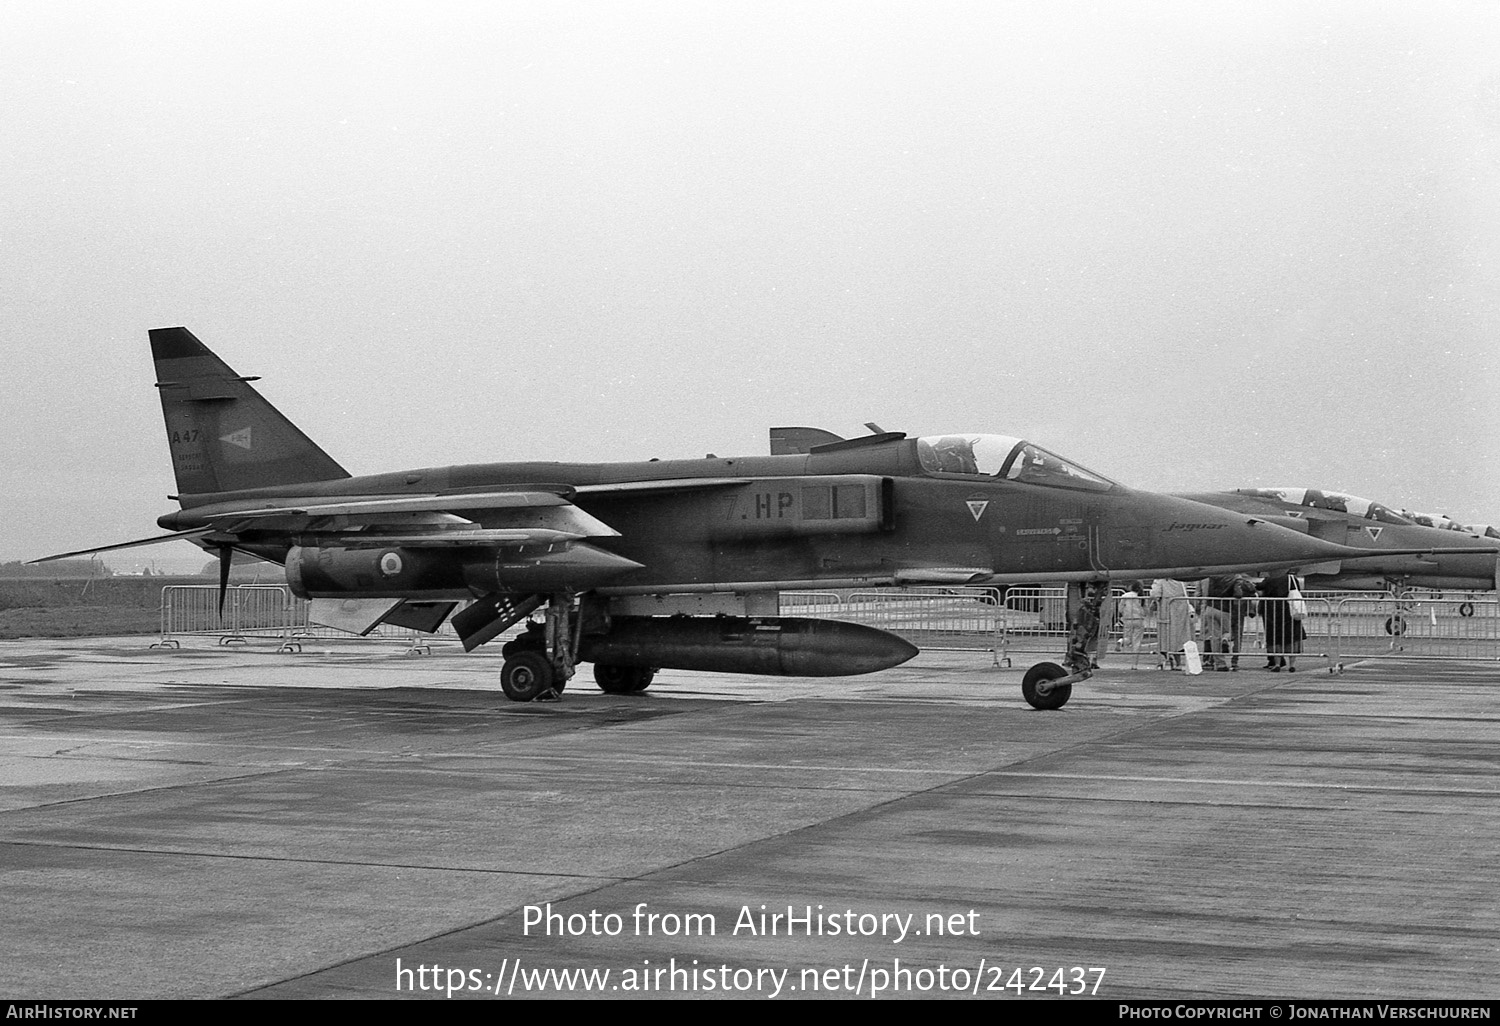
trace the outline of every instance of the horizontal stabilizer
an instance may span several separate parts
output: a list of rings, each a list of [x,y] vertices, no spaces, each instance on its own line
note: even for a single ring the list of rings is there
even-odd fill
[[[33,564],[63,559],[83,555],[150,545],[179,540],[192,541],[212,533],[209,528],[199,528],[155,537],[102,546],[52,555],[28,561]]]

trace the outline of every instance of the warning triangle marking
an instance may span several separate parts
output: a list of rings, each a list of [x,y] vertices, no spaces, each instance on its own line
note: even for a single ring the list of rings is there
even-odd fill
[[[252,449],[251,434],[251,427],[244,428],[227,435],[220,437],[220,441],[248,450]]]
[[[971,514],[977,523],[989,504],[988,500],[967,500],[966,503]]]

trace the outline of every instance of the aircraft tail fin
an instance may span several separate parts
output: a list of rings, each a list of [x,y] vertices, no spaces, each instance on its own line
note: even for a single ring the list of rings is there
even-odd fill
[[[249,384],[257,378],[240,376],[183,326],[150,330],[149,335],[178,491],[184,496],[347,478],[350,474],[294,425]]]

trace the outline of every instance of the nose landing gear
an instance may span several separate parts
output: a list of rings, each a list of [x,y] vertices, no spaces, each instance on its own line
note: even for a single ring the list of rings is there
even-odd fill
[[[1092,582],[1083,586],[1077,612],[1072,622],[1064,666],[1053,662],[1038,663],[1028,669],[1022,680],[1022,694],[1027,703],[1037,710],[1053,710],[1061,708],[1071,697],[1072,685],[1088,679],[1096,666],[1091,650],[1096,650],[1100,634],[1102,606],[1109,593],[1109,582]],[[1068,585],[1071,591],[1077,585]]]

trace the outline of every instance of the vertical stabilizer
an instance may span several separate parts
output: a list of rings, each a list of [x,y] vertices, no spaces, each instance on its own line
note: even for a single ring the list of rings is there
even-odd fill
[[[178,491],[184,496],[346,478],[350,475],[248,384],[255,379],[239,376],[184,327],[151,329],[149,335]]]

